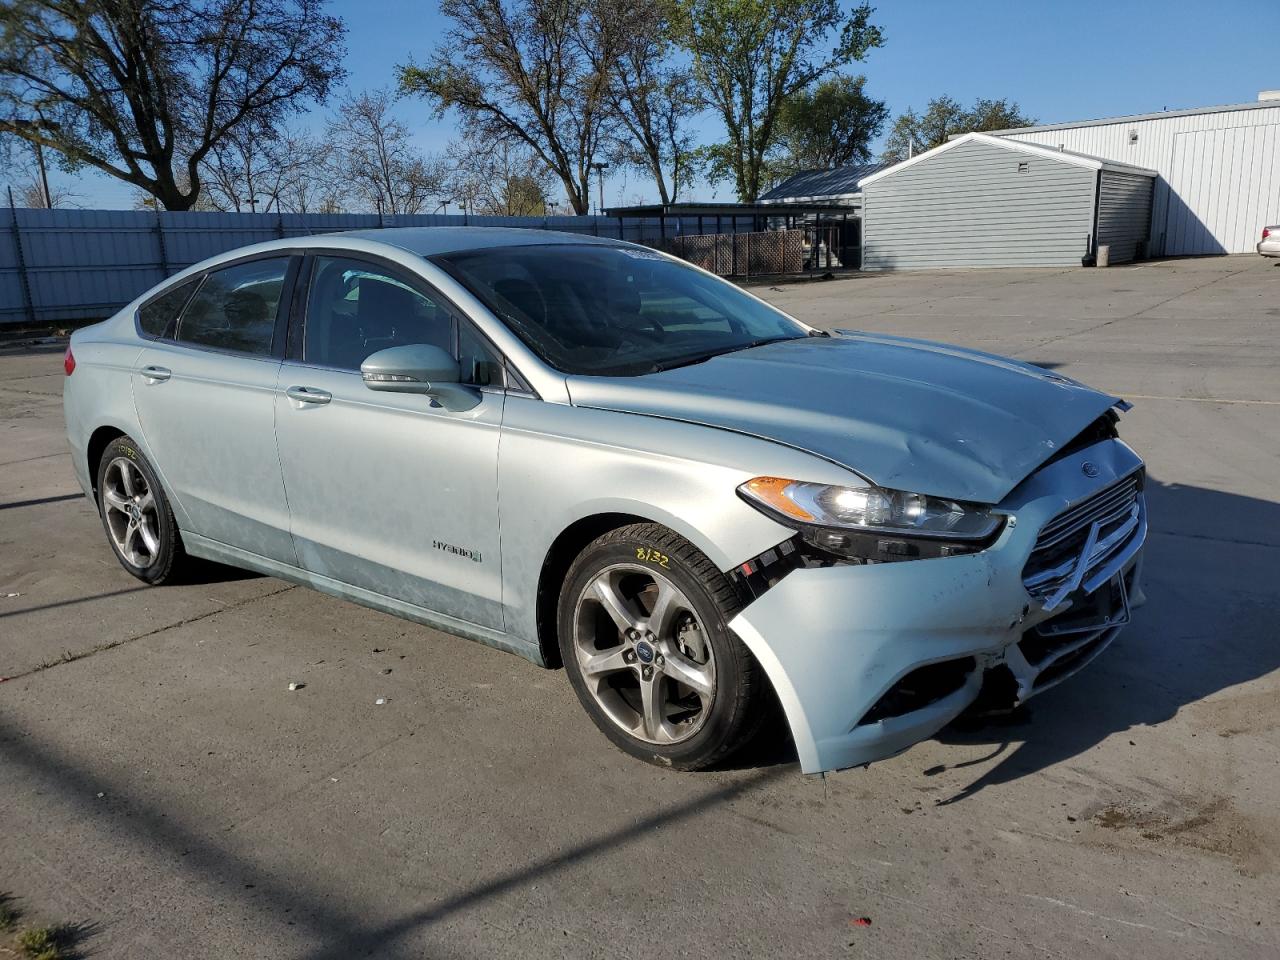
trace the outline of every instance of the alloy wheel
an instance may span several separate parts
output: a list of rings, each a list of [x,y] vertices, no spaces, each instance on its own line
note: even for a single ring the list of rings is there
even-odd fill
[[[717,688],[714,654],[690,601],[671,580],[649,568],[631,564],[615,564],[600,571],[578,596],[574,619],[574,648],[587,690],[608,717],[630,735],[653,744],[670,745],[686,740],[699,732],[710,712]]]
[[[155,497],[145,477],[134,462],[126,457],[116,457],[108,465],[103,477],[102,499],[107,529],[118,552],[133,566],[144,569],[152,565],[158,557],[160,548],[159,517]]]

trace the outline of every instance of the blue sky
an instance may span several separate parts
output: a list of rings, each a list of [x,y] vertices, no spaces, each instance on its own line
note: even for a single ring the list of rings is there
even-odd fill
[[[848,69],[868,75],[867,93],[887,101],[894,114],[944,93],[967,103],[978,97],[1010,97],[1041,122],[1066,121],[1254,100],[1261,89],[1280,88],[1280,3],[1275,0],[1108,0],[969,0],[883,0],[874,17],[886,33],[886,45]],[[331,8],[348,23],[348,85],[359,90],[392,84],[395,65],[414,57],[425,58],[444,29],[444,21],[430,0],[331,0]],[[78,206],[124,209],[132,205],[133,189],[103,176],[85,175],[75,182]],[[425,150],[441,150],[454,133],[451,121],[433,122],[425,104],[407,101],[399,109]],[[655,198],[641,175],[606,180],[606,204]],[[703,184],[688,199],[733,199],[731,186]],[[704,141],[717,139],[716,120],[708,115],[696,126]],[[323,121],[323,109],[306,121],[318,127]]]

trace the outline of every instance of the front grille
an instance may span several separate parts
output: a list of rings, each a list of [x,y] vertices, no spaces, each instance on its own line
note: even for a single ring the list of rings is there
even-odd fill
[[[1084,581],[1126,550],[1142,530],[1142,470],[1137,470],[1062,511],[1043,527],[1023,571],[1023,582],[1030,595],[1041,600],[1050,598],[1076,577],[1080,560],[1096,524],[1098,529],[1083,572]]]

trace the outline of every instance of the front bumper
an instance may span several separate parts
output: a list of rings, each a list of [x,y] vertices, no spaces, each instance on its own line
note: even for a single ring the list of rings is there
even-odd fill
[[[763,665],[785,710],[805,774],[864,764],[890,756],[937,732],[977,699],[986,678],[1007,672],[1016,703],[1067,678],[1101,652],[1120,631],[1117,624],[1027,644],[1035,627],[1060,612],[1031,597],[1021,578],[1041,527],[1069,506],[1142,466],[1138,457],[1121,441],[1109,440],[1062,459],[1028,477],[998,508],[1012,518],[994,545],[978,553],[956,557],[867,565],[796,569],[739,613],[730,625]],[[934,664],[952,664],[957,672],[936,697],[903,712],[880,710],[879,704],[909,675]],[[1145,514],[1140,531],[1112,561],[1106,579],[1123,576],[1131,607],[1141,604],[1140,570]],[[1092,478],[1083,473],[1086,460],[1097,468]]]

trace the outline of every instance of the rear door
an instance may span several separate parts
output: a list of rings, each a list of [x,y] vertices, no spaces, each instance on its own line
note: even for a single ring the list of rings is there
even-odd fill
[[[296,564],[274,432],[274,396],[283,350],[287,296],[300,258],[278,255],[238,262],[206,274],[177,317],[167,323],[164,332],[141,352],[133,373],[133,391],[140,424],[166,486],[190,518],[189,532],[275,560]]]
[[[472,623],[502,629],[497,478],[497,456],[504,401],[501,364],[445,298],[417,277],[390,263],[339,255],[317,255],[310,261],[302,328],[291,332],[290,358],[284,363],[276,396],[276,428],[295,545],[302,567],[316,574]],[[365,357],[385,347],[417,343],[437,345],[458,357],[464,381],[476,384],[481,403],[466,412],[451,412],[423,395],[376,392],[367,389],[358,370]]]

